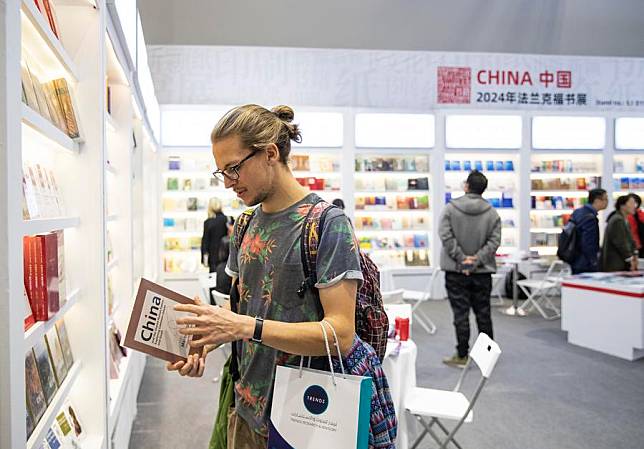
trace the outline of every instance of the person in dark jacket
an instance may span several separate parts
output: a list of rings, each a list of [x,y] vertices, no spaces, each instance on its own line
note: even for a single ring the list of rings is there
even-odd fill
[[[641,197],[633,192],[628,194],[635,200],[636,206],[635,212],[632,215],[628,216],[628,220],[631,230],[631,234],[638,252],[639,258],[644,258],[644,210],[641,209],[642,201]]]
[[[469,316],[471,308],[474,312],[478,330],[493,338],[493,332],[490,307],[490,297],[492,286],[491,274],[496,272],[496,252],[501,242],[501,221],[497,211],[481,196],[487,187],[487,178],[480,172],[474,171],[469,174],[464,187],[465,195],[453,200],[445,206],[440,222],[439,236],[443,246],[441,254],[441,268],[446,272],[445,277],[447,293],[453,313],[457,340],[457,353],[442,361],[448,365],[463,368],[468,361],[470,330]]]
[[[215,290],[223,294],[229,295],[231,290],[232,278],[225,272],[226,265],[229,257],[230,245],[230,241],[229,237],[224,237],[220,240],[218,259],[219,261],[216,267],[216,285]]]
[[[201,244],[201,251],[202,263],[209,267],[209,272],[215,272],[218,262],[219,247],[222,237],[228,236],[228,228],[227,224],[228,218],[222,212],[222,208],[221,201],[216,198],[211,198],[209,202],[208,211],[208,219],[204,222],[202,239]]]
[[[638,267],[637,251],[631,235],[630,228],[626,217],[634,213],[636,205],[635,201],[630,195],[623,195],[618,198],[615,204],[615,210],[608,216],[608,223],[605,232],[602,250],[602,270],[607,272],[618,271],[636,271]]]
[[[572,273],[577,274],[587,272],[594,272],[599,271],[599,259],[600,247],[599,224],[597,216],[599,211],[606,209],[608,202],[607,192],[603,189],[596,188],[589,191],[588,203],[573,212],[571,219],[576,225],[578,235],[574,261],[571,264]]]

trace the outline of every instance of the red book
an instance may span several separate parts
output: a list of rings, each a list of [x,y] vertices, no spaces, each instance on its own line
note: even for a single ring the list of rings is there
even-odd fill
[[[46,301],[46,295],[45,290],[46,286],[44,278],[44,261],[42,258],[42,245],[40,239],[36,236],[30,236],[30,250],[32,262],[34,266],[35,279],[34,280],[34,297],[36,302],[35,307],[32,302],[32,309],[36,321],[46,321],[49,319],[48,308]]]
[[[36,248],[37,238],[30,236],[23,236],[24,282],[34,318],[38,321],[46,320],[43,316],[39,294],[38,281],[39,283],[39,274],[36,259],[37,252]]]
[[[42,12],[41,7],[39,1],[40,0],[34,0],[34,2],[38,10]]]
[[[41,0],[43,4],[47,17],[50,27],[55,36],[60,39],[58,31],[57,22],[55,14],[49,0]]]
[[[60,309],[59,290],[58,250],[58,243],[56,233],[37,235],[40,245],[41,256],[38,264],[42,267],[41,276],[42,283],[40,286],[44,301],[44,307],[47,313],[47,319]]]

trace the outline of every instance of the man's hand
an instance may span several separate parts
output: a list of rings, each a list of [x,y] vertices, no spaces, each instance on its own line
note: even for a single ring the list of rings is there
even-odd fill
[[[197,298],[195,298],[195,305],[185,304],[174,306],[175,311],[188,312],[196,315],[177,319],[177,325],[190,326],[178,330],[182,335],[192,335],[193,339],[190,344],[191,347],[200,347],[208,345],[218,345],[242,339],[249,339],[253,336],[255,325],[255,319],[251,317],[234,313],[225,308],[204,304]]]
[[[471,270],[473,269],[477,262],[478,257],[475,255],[471,255],[473,256],[466,256],[461,263],[464,266],[468,266],[468,269],[464,269],[463,272],[464,275],[468,276],[471,274]]]
[[[205,369],[205,360],[208,353],[208,347],[204,346],[200,354],[188,355],[188,359],[187,362],[181,361],[174,363],[168,362],[165,368],[169,371],[177,371],[181,376],[196,377],[202,377]]]

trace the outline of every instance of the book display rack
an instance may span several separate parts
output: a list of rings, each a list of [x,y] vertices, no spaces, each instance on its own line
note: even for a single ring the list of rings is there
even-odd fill
[[[3,50],[0,65],[7,77],[2,79],[0,113],[0,140],[5,151],[0,166],[6,185],[5,199],[1,203],[3,220],[2,267],[0,321],[2,344],[0,363],[4,370],[0,382],[0,402],[11,405],[0,414],[0,448],[40,448],[45,440],[50,447],[126,448],[136,410],[136,394],[146,359],[125,351],[120,345],[121,314],[126,317],[135,279],[147,272],[153,275],[155,270],[144,263],[155,248],[142,238],[145,221],[136,204],[149,205],[157,199],[154,189],[147,199],[143,187],[145,176],[155,182],[156,172],[143,172],[144,159],[154,165],[156,145],[148,111],[159,110],[152,97],[145,100],[139,88],[141,75],[149,68],[132,64],[136,58],[126,52],[118,14],[100,0],[15,0],[4,3],[2,11]]]

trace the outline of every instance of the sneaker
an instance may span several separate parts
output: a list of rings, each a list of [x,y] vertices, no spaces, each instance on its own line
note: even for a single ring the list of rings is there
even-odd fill
[[[454,355],[448,358],[443,359],[443,363],[449,366],[464,369],[468,361],[468,356],[463,357],[459,357],[458,354],[454,354]]]

